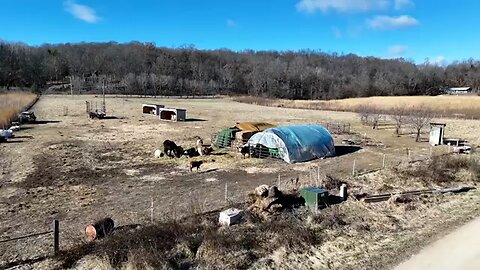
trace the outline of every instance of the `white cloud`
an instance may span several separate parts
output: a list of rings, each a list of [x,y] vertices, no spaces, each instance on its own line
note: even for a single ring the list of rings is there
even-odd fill
[[[97,16],[97,15],[95,10],[88,6],[79,4],[73,1],[68,1],[64,3],[65,9],[65,10],[71,14],[75,17],[88,23],[95,23],[99,21],[101,17]]]
[[[372,28],[378,30],[389,30],[406,28],[413,27],[419,25],[419,22],[414,18],[407,15],[402,15],[397,17],[385,16],[377,16],[372,19],[367,20],[367,24]]]
[[[394,45],[388,48],[388,53],[390,56],[397,57],[402,56],[408,49],[408,47],[404,45]]]
[[[446,66],[447,64],[447,59],[443,56],[439,55],[441,56],[436,56],[436,57],[430,60],[429,61],[430,64],[440,66]]]
[[[414,0],[395,0],[394,3],[394,7],[397,11],[398,10],[409,8],[413,8],[415,5],[413,1]]]
[[[389,5],[389,0],[301,0],[296,6],[297,10],[302,12],[309,13],[313,13],[317,11],[328,12],[326,11],[333,10],[339,12],[364,12],[372,10],[378,10],[387,8]]]
[[[237,24],[237,22],[235,20],[229,19],[226,21],[227,26],[232,27],[236,26]]]
[[[343,36],[342,31],[340,29],[336,27],[332,27],[332,31],[335,37],[338,38],[342,38]]]

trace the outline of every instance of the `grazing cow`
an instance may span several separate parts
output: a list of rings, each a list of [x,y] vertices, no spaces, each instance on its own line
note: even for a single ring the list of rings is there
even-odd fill
[[[163,143],[164,151],[165,155],[171,157],[173,157],[173,154],[178,151],[178,147],[175,143],[175,142],[169,140],[165,140]]]
[[[196,167],[197,171],[201,168],[199,167],[205,162],[201,161],[191,161],[190,164],[190,170],[191,172],[194,167],[195,169]]]
[[[183,148],[180,146],[178,146],[174,149],[173,153],[174,151],[174,156],[178,158],[180,158],[184,152]]]
[[[242,155],[244,159],[248,154],[249,157],[250,153],[250,148],[247,144],[247,146],[239,147],[239,151]]]
[[[213,152],[213,148],[211,147],[205,147],[203,151],[205,155],[209,155]]]
[[[191,158],[192,157],[200,156],[199,155],[198,151],[195,148],[191,147],[193,148],[188,148],[190,149],[185,150],[183,154]]]

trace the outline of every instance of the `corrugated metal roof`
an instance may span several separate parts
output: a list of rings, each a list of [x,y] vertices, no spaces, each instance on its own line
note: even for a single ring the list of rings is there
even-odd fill
[[[261,122],[243,122],[235,125],[235,127],[243,131],[263,131],[269,128],[272,128],[277,126],[269,123]]]
[[[451,91],[464,91],[471,90],[471,87],[453,87],[448,89]]]

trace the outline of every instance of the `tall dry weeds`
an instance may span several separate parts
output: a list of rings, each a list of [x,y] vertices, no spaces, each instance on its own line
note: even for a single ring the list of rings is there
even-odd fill
[[[16,116],[19,113],[36,98],[35,94],[27,92],[8,92],[6,93],[0,93],[0,128],[6,127]]]
[[[238,102],[275,107],[285,107],[289,108],[352,112],[360,113],[366,109],[370,111],[376,111],[381,114],[392,115],[397,107],[401,107],[408,111],[418,106],[423,105],[433,112],[435,118],[480,119],[480,96],[413,96],[383,97],[378,97],[358,98],[354,98],[338,100],[294,100],[272,99],[257,97],[238,97],[233,100]]]

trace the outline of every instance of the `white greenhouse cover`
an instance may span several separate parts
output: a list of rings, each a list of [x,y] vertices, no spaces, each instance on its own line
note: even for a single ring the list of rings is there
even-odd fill
[[[335,150],[333,138],[326,128],[319,125],[300,125],[298,126],[282,126],[268,129],[262,132],[257,133],[248,140],[247,145],[252,146],[259,144],[269,148],[278,148],[280,157],[289,163],[302,162],[324,157],[335,155]]]

